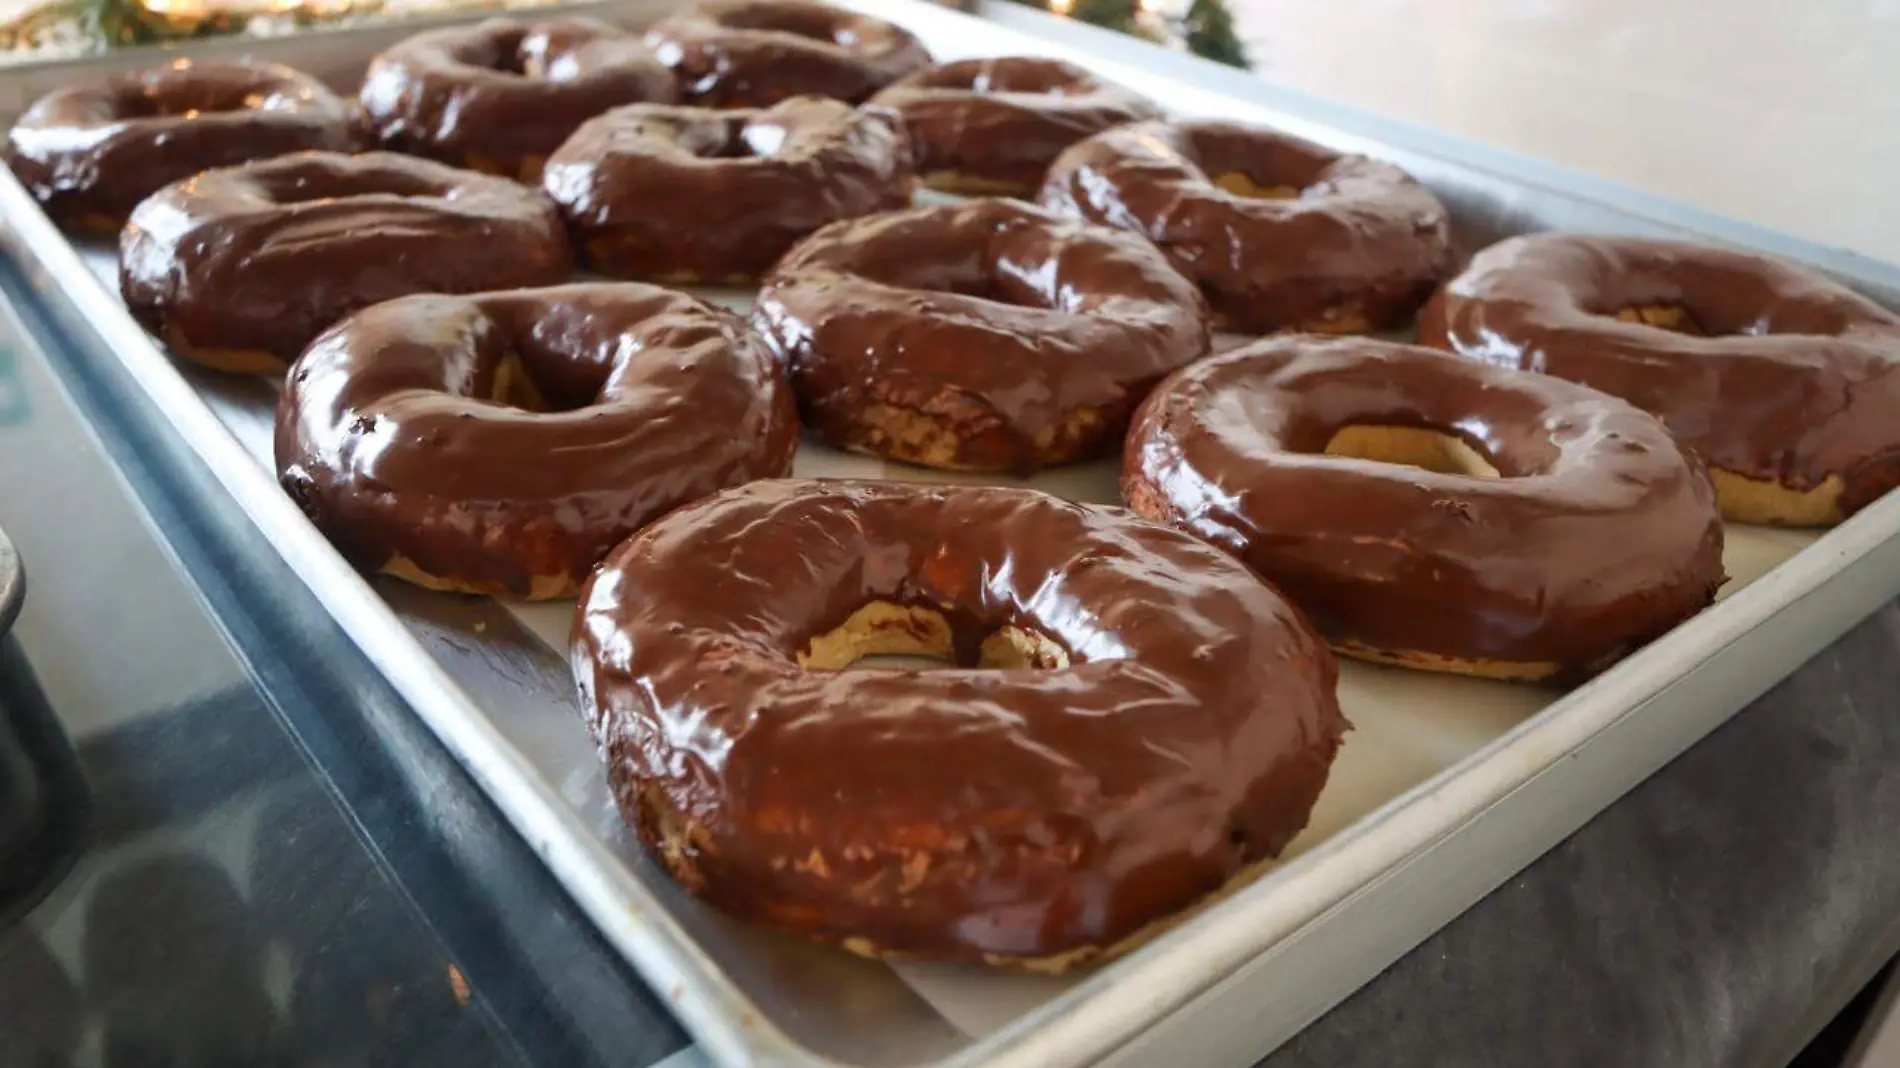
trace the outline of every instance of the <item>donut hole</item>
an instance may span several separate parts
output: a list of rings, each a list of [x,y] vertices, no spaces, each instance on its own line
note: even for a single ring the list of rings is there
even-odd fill
[[[1617,310],[1613,317],[1620,321],[1647,326],[1683,335],[1697,337],[1708,337],[1714,334],[1686,306],[1679,304],[1645,304],[1627,306]]]
[[[719,21],[724,28],[735,30],[773,32],[834,44],[850,44],[850,35],[843,33],[836,13],[820,7],[762,4],[748,6],[723,14]]]
[[[599,402],[599,384],[585,375],[575,376],[559,374],[560,357],[554,356],[552,367],[545,361],[537,377],[534,359],[517,349],[511,349],[496,364],[485,398],[494,404],[533,414],[554,414],[579,411]]]
[[[1419,468],[1437,473],[1496,479],[1501,477],[1499,469],[1482,453],[1460,437],[1444,431],[1410,426],[1374,424],[1351,424],[1341,428],[1333,434],[1322,451],[1325,455]]]
[[[449,58],[468,67],[527,78],[539,79],[546,76],[552,42],[545,33],[530,34],[526,28],[511,28],[503,32],[488,34],[479,33],[446,49]]]
[[[1299,199],[1303,193],[1301,187],[1281,182],[1263,182],[1242,171],[1234,170],[1209,177],[1212,184],[1229,195],[1244,199],[1283,200]]]
[[[986,274],[982,275],[965,275],[925,280],[925,284],[909,287],[922,291],[944,293],[1018,307],[1045,309],[1051,306],[1039,292],[999,276]]]
[[[443,196],[449,192],[441,183],[422,176],[393,169],[353,169],[331,168],[317,162],[306,168],[286,169],[254,178],[257,187],[271,203],[281,206],[357,197],[386,196],[399,198]]]
[[[119,95],[112,106],[116,117],[124,119],[157,118],[190,118],[200,114],[261,109],[271,102],[272,94],[260,91],[252,86],[176,84],[162,87],[134,87]]]
[[[1054,272],[1037,270],[1046,262],[1046,255],[1035,250],[1036,233],[1025,230],[997,235],[984,252],[973,258],[936,258],[922,255],[898,262],[857,264],[859,276],[914,292],[947,294],[1017,307],[1044,310],[1062,310],[1064,290],[1050,291],[1050,287],[1057,284]],[[1018,262],[1025,265],[1018,270],[1011,267]]]
[[[683,150],[699,159],[741,159],[769,157],[778,154],[786,139],[786,127],[778,123],[746,121],[735,117],[724,121],[694,124],[678,130],[675,141]]]
[[[529,48],[525,33],[483,43],[484,47],[463,58],[472,65],[498,72],[527,77],[539,77],[545,66],[545,40],[542,49]]]
[[[116,110],[118,117],[126,118],[183,117],[205,109],[188,106],[187,102],[172,97],[143,92],[128,93],[119,100]]]
[[[935,67],[916,77],[911,84],[921,88],[991,94],[1022,94],[1058,97],[1087,95],[1099,88],[1086,71],[1058,61],[1021,57],[1005,57],[994,59],[956,61]]]
[[[495,370],[488,399],[496,404],[532,413],[548,413],[564,409],[553,404],[529,374],[526,363],[519,354],[511,352],[500,361]],[[572,410],[582,405],[572,405],[565,410]]]
[[[1262,135],[1255,131],[1216,125],[1191,128],[1182,147],[1187,162],[1200,171],[1211,185],[1227,195],[1242,200],[1299,200],[1307,190],[1327,181],[1341,157],[1326,148],[1287,137]]]
[[[997,233],[979,256],[968,259],[937,259],[915,258],[882,271],[863,271],[864,276],[911,290],[955,295],[1015,307],[1046,311],[1076,312],[1075,303],[1086,295],[1076,287],[1066,284],[1061,272],[1051,269],[1045,234],[1036,228],[1025,227]]]
[[[813,637],[795,656],[800,667],[813,671],[838,671],[855,667],[908,669],[952,667],[1000,670],[1015,669],[1057,669],[1069,667],[1068,653],[1050,637],[1031,628],[1010,624],[995,628],[974,642],[968,633],[960,634],[942,610],[875,600],[858,609],[840,625]]]
[[[542,77],[545,71],[545,57],[541,54],[517,47],[498,50],[487,66],[494,71],[532,78]]]

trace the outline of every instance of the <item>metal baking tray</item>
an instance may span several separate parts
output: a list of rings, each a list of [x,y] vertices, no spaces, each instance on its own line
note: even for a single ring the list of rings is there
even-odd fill
[[[58,233],[9,174],[0,178],[0,273],[60,336],[50,348],[121,384],[130,399],[162,416],[497,804],[580,903],[718,1062],[734,1065],[1035,1068],[1096,1064],[1249,1065],[1713,728],[1900,590],[1900,494],[1825,535],[1731,527],[1725,600],[1587,685],[1567,692],[1346,664],[1341,698],[1355,724],[1308,830],[1264,878],[1131,955],[1089,974],[1060,980],[861,960],[724,917],[688,898],[642,853],[613,810],[593,745],[578,717],[563,650],[571,609],[446,596],[356,574],[278,489],[268,463],[273,383],[206,373],[175,363],[129,319],[116,294],[110,249],[76,248]],[[999,25],[917,0],[845,0],[916,30],[941,57],[1034,52],[1078,60],[1182,113],[1269,123],[1319,141],[1392,159],[1431,184],[1450,206],[1466,249],[1545,227],[1682,236],[1757,248],[1809,262],[1900,309],[1900,271],[1480,148],[1274,90],[1245,74],[996,4]],[[249,54],[287,62],[351,87],[370,54],[407,30],[377,27],[258,42],[216,42],[182,48],[187,54]],[[9,120],[41,91],[74,78],[152,61],[152,54],[126,53],[0,71],[0,119]],[[936,476],[806,444],[797,461],[800,474],[932,479]],[[1029,483],[1078,500],[1114,500],[1113,462],[1054,471]],[[635,25],[672,5],[624,0],[584,8]]]

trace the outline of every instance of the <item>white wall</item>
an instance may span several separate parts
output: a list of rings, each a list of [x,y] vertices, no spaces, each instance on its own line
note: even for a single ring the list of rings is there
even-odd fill
[[[1545,158],[1791,233],[1900,262],[1900,210],[1894,190],[1900,173],[1900,0],[1230,0],[1263,76],[1317,94]]]

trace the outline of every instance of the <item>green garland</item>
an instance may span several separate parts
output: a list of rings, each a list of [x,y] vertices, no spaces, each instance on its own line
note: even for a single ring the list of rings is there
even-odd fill
[[[0,26],[0,51],[30,51],[39,48],[73,48],[84,53],[254,32],[267,25],[276,27],[276,33],[288,27],[334,25],[375,17],[384,11],[384,0],[360,0],[346,12],[327,12],[320,9],[297,9],[281,12],[206,9],[194,16],[168,14],[151,10],[136,0],[51,0]]]
[[[134,0],[54,0],[0,26],[0,50],[27,50],[69,39],[76,33],[94,49],[136,46],[245,32],[259,17],[256,12],[205,13],[196,18],[180,18],[153,12]],[[1234,67],[1247,68],[1251,64],[1230,12],[1220,0],[1193,0],[1185,15],[1170,20],[1142,14],[1138,0],[1075,0],[1068,16],[1087,23],[1166,42],[1178,41],[1194,54]],[[316,25],[376,16],[383,5],[382,0],[363,0],[342,17],[303,9],[261,17],[301,25]],[[1027,6],[1048,9],[1047,0],[1014,0]],[[476,0],[468,8],[495,6],[492,1]]]
[[[235,17],[227,13],[207,12],[203,17],[194,19],[174,18],[149,10],[133,0],[80,0],[76,5],[79,23],[87,35],[113,48],[132,47],[205,37],[222,36],[241,32],[248,21],[248,16]]]
[[[1177,39],[1193,54],[1234,67],[1246,69],[1251,66],[1244,43],[1238,34],[1233,16],[1221,0],[1193,0],[1186,14],[1178,19],[1162,20],[1162,40]],[[1153,39],[1156,35],[1154,17],[1144,18],[1137,0],[1076,0],[1066,15],[1083,22]],[[1047,0],[1013,0],[1027,6],[1048,9]]]
[[[1189,50],[1195,54],[1229,66],[1246,69],[1252,66],[1244,43],[1238,33],[1233,15],[1220,0],[1195,0],[1184,19],[1185,27],[1184,39]]]

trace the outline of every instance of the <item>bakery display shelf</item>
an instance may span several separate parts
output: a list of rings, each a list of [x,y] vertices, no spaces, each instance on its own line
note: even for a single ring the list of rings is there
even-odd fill
[[[1341,701],[1355,723],[1308,829],[1268,874],[1125,958],[1075,977],[1023,977],[968,968],[868,961],[753,927],[693,902],[641,850],[614,810],[592,741],[579,717],[564,650],[571,604],[530,605],[442,595],[354,572],[277,487],[270,460],[274,382],[202,372],[175,362],[132,321],[117,297],[111,248],[70,244],[10,175],[0,176],[0,282],[58,336],[52,346],[174,435],[213,473],[225,496],[202,506],[241,510],[461,762],[567,889],[718,1061],[729,1065],[1036,1068],[1097,1064],[1249,1065],[1572,831],[1900,590],[1900,494],[1823,534],[1730,526],[1724,599],[1598,678],[1569,692],[1351,664],[1342,668]],[[1685,237],[1760,249],[1823,268],[1889,306],[1900,308],[1900,271],[1431,135],[1281,94],[1243,74],[1048,20],[1013,18],[1003,27],[920,0],[851,0],[847,5],[906,24],[944,58],[1032,52],[1079,61],[1183,114],[1266,123],[1335,147],[1389,158],[1428,182],[1450,206],[1465,253],[1514,233],[1551,228]],[[351,89],[372,54],[414,28],[381,26],[262,41],[213,41],[169,53],[274,58]],[[0,71],[0,117],[9,121],[40,93],[73,79],[153,62],[154,53],[129,52]],[[842,454],[807,440],[798,455],[797,474],[969,482],[1009,479],[942,475]],[[1107,461],[1044,473],[1026,484],[1081,501],[1114,502],[1117,465]],[[576,6],[636,26],[674,5],[626,0]],[[746,293],[708,294],[742,307]]]

